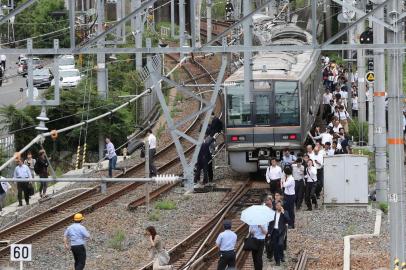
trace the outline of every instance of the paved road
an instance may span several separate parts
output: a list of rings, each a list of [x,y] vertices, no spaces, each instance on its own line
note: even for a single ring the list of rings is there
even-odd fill
[[[12,77],[4,81],[0,89],[0,106],[9,105],[14,105],[18,108],[24,108],[27,104],[27,99],[25,89],[23,93],[20,92],[20,88],[26,89],[26,79],[21,76],[17,76],[17,66],[16,64],[18,56],[16,55],[7,55],[6,70],[6,77]]]

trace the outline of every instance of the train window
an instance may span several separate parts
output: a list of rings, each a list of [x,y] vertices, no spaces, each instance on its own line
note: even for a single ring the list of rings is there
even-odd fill
[[[251,116],[251,108],[250,103],[244,100],[244,90],[243,86],[228,86],[226,90],[227,92],[227,126],[231,127],[240,126],[247,126],[252,125]]]
[[[270,123],[270,106],[269,93],[267,94],[256,94],[255,97],[256,110],[255,114],[256,118],[256,124],[259,125],[269,125]]]
[[[299,91],[297,82],[285,81],[276,81],[275,84],[275,125],[299,125],[300,123],[299,114],[300,110],[299,105]]]

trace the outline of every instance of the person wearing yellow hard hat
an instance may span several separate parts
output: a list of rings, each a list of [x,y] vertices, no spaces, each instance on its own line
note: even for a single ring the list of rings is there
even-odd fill
[[[85,268],[86,258],[86,251],[85,247],[86,241],[90,239],[90,235],[86,228],[81,224],[84,218],[81,213],[78,213],[73,216],[74,223],[68,227],[65,231],[64,236],[64,244],[66,249],[72,251],[74,259],[74,270],[82,270]]]

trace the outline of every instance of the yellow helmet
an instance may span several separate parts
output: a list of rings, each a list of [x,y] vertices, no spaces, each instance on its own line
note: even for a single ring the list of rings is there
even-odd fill
[[[77,213],[78,214],[75,214],[73,219],[75,220],[73,221],[82,221],[84,218],[82,214],[81,213]]]

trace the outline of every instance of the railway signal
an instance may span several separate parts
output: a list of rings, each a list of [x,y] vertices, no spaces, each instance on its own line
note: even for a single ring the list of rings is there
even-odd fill
[[[363,44],[372,44],[373,42],[373,33],[372,29],[368,28],[369,29],[361,33],[360,38],[360,43]]]

